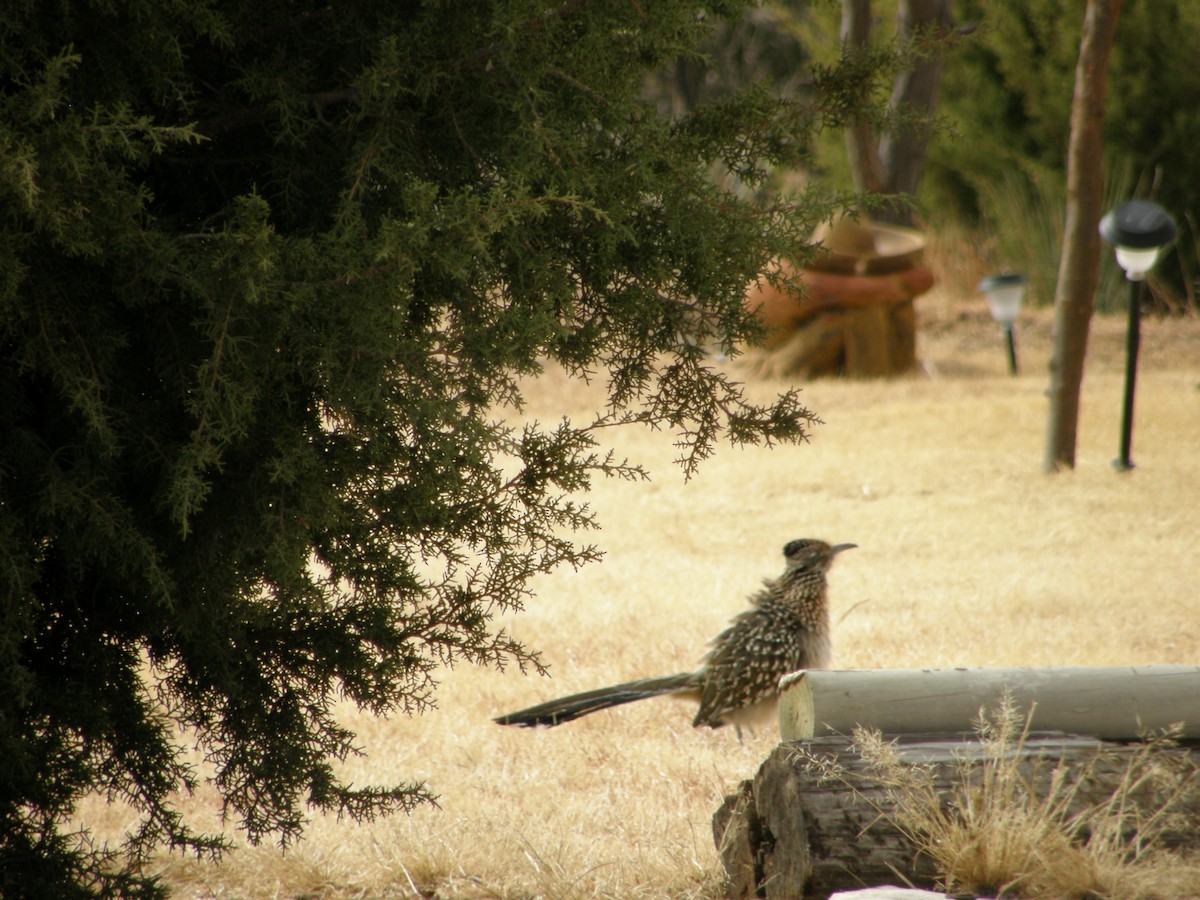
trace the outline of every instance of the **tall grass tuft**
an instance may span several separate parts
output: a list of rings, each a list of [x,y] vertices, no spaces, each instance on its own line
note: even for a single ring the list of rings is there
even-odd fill
[[[1193,895],[1200,882],[1200,859],[1186,859],[1161,847],[1162,839],[1179,826],[1179,807],[1196,785],[1196,766],[1156,752],[1173,737],[1168,734],[1146,741],[1130,759],[1114,793],[1098,803],[1088,791],[1095,774],[1095,761],[1070,769],[1059,760],[1046,778],[1049,759],[1023,756],[1030,721],[1007,699],[992,713],[981,712],[977,727],[983,754],[983,763],[962,760],[958,765],[951,797],[940,794],[932,767],[905,763],[878,733],[860,732],[854,737],[859,751],[886,790],[889,816],[913,844],[932,859],[947,890],[1039,900],[1167,900]]]
[[[1028,278],[1027,300],[1033,306],[1048,306],[1054,303],[1065,223],[1066,191],[1061,179],[1054,174],[1030,175],[1010,170],[999,183],[989,182],[981,187],[981,202],[986,223],[994,234],[996,263],[1007,270],[1020,272]],[[1123,274],[1115,262],[1111,252],[1103,252],[1100,259],[1100,276],[1096,296],[1096,311],[1111,312],[1125,308],[1128,291],[1122,290]],[[1122,201],[1130,198],[1135,182],[1129,165],[1108,165],[1106,169],[1104,209],[1110,209]]]

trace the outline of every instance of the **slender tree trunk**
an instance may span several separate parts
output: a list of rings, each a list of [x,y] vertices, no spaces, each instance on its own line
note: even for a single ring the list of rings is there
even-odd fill
[[[870,122],[859,120],[847,128],[847,144],[851,169],[858,189],[887,194],[914,195],[922,172],[932,125],[919,119],[935,109],[943,66],[943,54],[939,48],[922,55],[914,66],[896,77],[889,105],[891,110],[917,119],[905,121],[877,136]],[[950,0],[899,0],[897,37],[903,42],[919,38],[940,38],[948,33],[952,24]],[[846,47],[863,48],[870,39],[871,17],[871,0],[843,0],[842,39]],[[880,219],[906,225],[911,223],[911,210],[907,205],[897,203],[877,213]]]
[[[1089,0],[1086,10],[1073,99],[1067,169],[1067,202],[1063,249],[1056,288],[1054,338],[1050,367],[1049,412],[1044,468],[1048,472],[1074,467],[1080,394],[1091,316],[1093,312],[1101,247],[1098,224],[1102,214],[1104,172],[1102,135],[1109,58],[1123,0]]]
[[[851,171],[857,190],[881,193],[886,192],[885,178],[879,154],[879,145],[872,122],[861,118],[854,121],[846,130],[847,149]],[[843,0],[841,39],[844,47],[862,49],[869,43],[871,28],[871,0]]]
[[[933,123],[926,121],[916,121],[885,133],[881,138],[880,153],[889,174],[889,187],[894,193],[915,194],[924,163]],[[891,103],[892,109],[911,110],[919,115],[931,113],[935,109],[944,63],[944,51],[940,47],[928,51],[912,69],[900,73],[895,82]],[[928,40],[940,39],[950,32],[951,24],[950,0],[903,0],[899,5],[899,36],[902,41],[917,38]]]

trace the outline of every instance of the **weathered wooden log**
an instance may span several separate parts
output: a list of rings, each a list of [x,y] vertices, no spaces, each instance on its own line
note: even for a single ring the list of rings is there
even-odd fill
[[[714,815],[714,836],[727,876],[727,897],[738,898],[766,897],[772,900],[825,900],[832,892],[901,881],[920,888],[935,888],[938,877],[932,862],[897,825],[895,794],[880,783],[879,774],[846,737],[836,736],[778,745],[752,781],[745,781]],[[1006,748],[1032,793],[1044,795],[1056,776],[1081,785],[1072,798],[1071,812],[1104,803],[1122,783],[1130,762],[1144,747],[1103,742],[1087,737],[1033,734],[1018,746]],[[947,802],[985,755],[974,736],[902,737],[893,748],[902,761],[920,764],[928,770],[935,793]],[[1194,792],[1186,796],[1179,810],[1188,824],[1167,836],[1167,846],[1200,848],[1200,797]],[[1157,809],[1169,784],[1148,782],[1131,800],[1147,809]],[[1154,749],[1154,753],[1194,768],[1197,760],[1186,747]]]
[[[882,731],[885,735],[970,731],[982,707],[996,707],[1006,693],[1026,714],[1033,708],[1032,727],[1117,740],[1134,740],[1147,732],[1182,723],[1182,738],[1200,739],[1200,666],[1152,665],[1125,667],[1063,667],[1059,668],[809,671],[785,677],[779,707],[781,736],[787,741],[829,734],[850,734],[857,725]]]

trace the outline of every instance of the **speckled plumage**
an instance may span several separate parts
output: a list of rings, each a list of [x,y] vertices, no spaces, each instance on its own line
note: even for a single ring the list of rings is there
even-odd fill
[[[603,709],[661,694],[673,694],[700,703],[693,725],[715,727],[729,723],[752,724],[773,713],[781,676],[800,669],[823,668],[830,662],[830,649],[826,574],[836,554],[854,544],[835,545],[812,539],[797,539],[784,546],[785,570],[778,578],[765,581],[762,589],[751,598],[751,608],[738,615],[728,628],[711,641],[711,648],[697,671],[628,682],[565,697],[497,718],[497,723],[527,726],[552,726]]]

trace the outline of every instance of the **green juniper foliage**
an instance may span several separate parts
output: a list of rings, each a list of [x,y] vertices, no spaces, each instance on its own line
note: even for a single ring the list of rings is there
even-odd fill
[[[779,254],[798,253],[823,204],[757,206],[718,187],[713,170],[759,187],[774,166],[796,163],[825,114],[752,88],[671,120],[641,96],[645,75],[689,52],[718,16],[738,16],[747,3],[674,0],[347,0],[343,3],[193,0],[11,0],[0,7],[0,838],[0,894],[9,897],[158,896],[163,889],[141,869],[158,846],[218,855],[228,839],[188,829],[170,799],[202,776],[185,764],[180,744],[202,746],[232,823],[250,839],[295,840],[309,807],[366,818],[430,800],[425,785],[347,786],[332,766],[357,748],[332,711],[344,699],[376,713],[419,713],[433,703],[437,667],[457,661],[538,668],[538,655],[489,626],[494,612],[520,606],[532,575],[597,558],[570,535],[596,525],[578,496],[595,476],[642,477],[641,469],[603,452],[601,428],[632,421],[673,431],[688,474],[723,435],[735,442],[801,442],[814,418],[791,392],[759,407],[705,360],[757,335],[759,325],[742,307],[743,286]],[[609,404],[591,421],[508,427],[496,411],[521,407],[520,382],[549,361],[608,385]],[[120,846],[97,846],[69,824],[77,802],[93,789],[136,807],[142,826]]]

